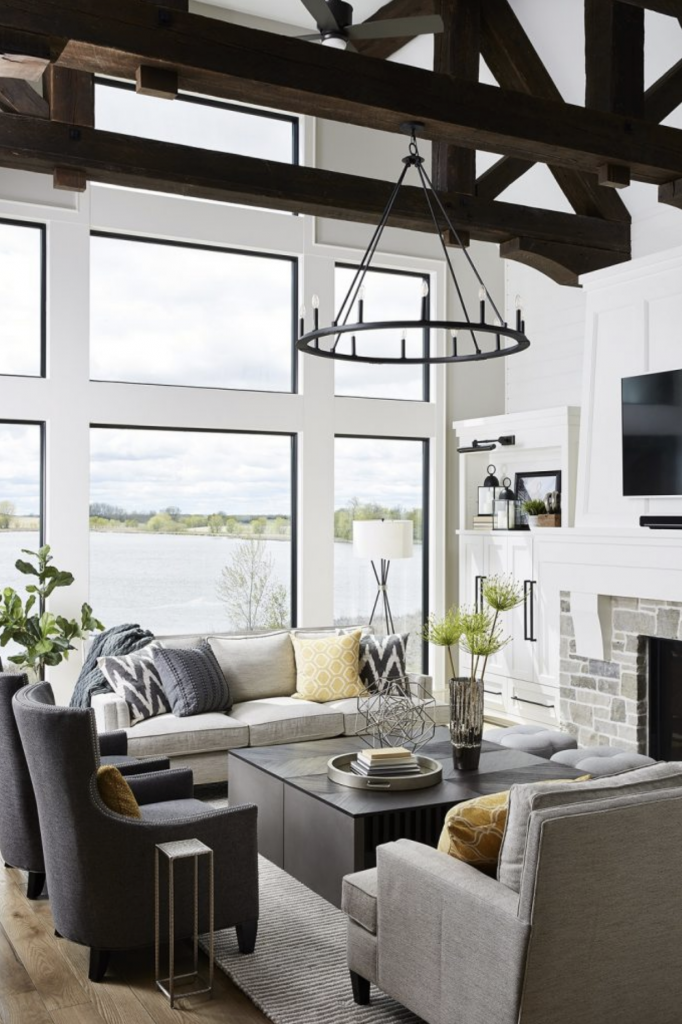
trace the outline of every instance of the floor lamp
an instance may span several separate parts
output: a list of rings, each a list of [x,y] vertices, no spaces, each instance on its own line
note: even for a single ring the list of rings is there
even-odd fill
[[[382,602],[388,632],[395,633],[395,629],[387,589],[390,564],[393,559],[411,558],[413,551],[413,535],[414,525],[411,520],[359,520],[353,521],[353,552],[356,557],[370,559],[377,586],[377,592],[369,621],[370,626],[380,601]]]

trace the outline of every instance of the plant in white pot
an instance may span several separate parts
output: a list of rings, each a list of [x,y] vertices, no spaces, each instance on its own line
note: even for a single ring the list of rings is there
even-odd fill
[[[538,525],[538,516],[543,515],[547,513],[547,509],[544,501],[540,499],[530,499],[523,502],[522,509],[526,514],[530,530],[536,529]]]
[[[459,770],[474,770],[478,767],[481,750],[484,704],[484,681],[489,659],[509,643],[511,637],[503,635],[500,615],[522,604],[525,599],[521,587],[509,576],[491,576],[484,581],[482,589],[483,600],[487,606],[482,608],[452,607],[441,620],[432,615],[423,629],[422,636],[429,643],[446,648],[452,675],[450,682],[450,725],[454,767]],[[470,655],[471,666],[469,676],[457,676],[452,650],[457,647]]]
[[[70,651],[75,649],[71,641],[85,637],[90,632],[103,630],[104,626],[93,616],[92,609],[87,603],[82,604],[80,620],[68,619],[45,610],[45,602],[56,588],[70,586],[74,581],[73,575],[50,564],[53,560],[49,545],[45,545],[35,552],[25,549],[21,552],[36,558],[36,564],[19,558],[14,567],[33,581],[25,586],[27,595],[25,602],[13,587],[3,589],[0,607],[0,648],[12,642],[23,649],[22,653],[10,656],[7,660],[25,670],[35,679],[44,679],[45,666],[56,666],[69,656]]]

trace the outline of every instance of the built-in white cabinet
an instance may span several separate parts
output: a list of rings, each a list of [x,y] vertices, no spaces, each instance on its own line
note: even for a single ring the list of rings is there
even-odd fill
[[[478,532],[471,529],[477,506],[477,486],[483,483],[488,463],[495,465],[497,478],[510,477],[513,484],[516,471],[551,470],[560,469],[562,474],[563,526],[572,526],[578,449],[579,409],[561,408],[452,424],[463,446],[471,446],[475,439],[514,435],[516,443],[490,452],[473,452],[460,456],[459,600],[461,604],[480,606],[482,582],[491,575],[510,575],[523,588],[526,598],[523,604],[503,616],[503,630],[512,640],[488,665],[485,678],[485,707],[487,717],[501,721],[524,722],[554,726],[559,724],[559,678],[550,671],[547,644],[548,633],[544,623],[542,584],[538,569],[533,532],[525,530]],[[470,658],[463,651],[460,655],[460,666],[464,674],[470,670]]]

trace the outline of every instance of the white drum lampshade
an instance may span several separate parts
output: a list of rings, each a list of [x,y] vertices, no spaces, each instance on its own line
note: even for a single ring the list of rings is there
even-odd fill
[[[413,551],[413,539],[414,525],[411,520],[355,520],[353,524],[353,552],[356,557],[373,561],[411,558]]]

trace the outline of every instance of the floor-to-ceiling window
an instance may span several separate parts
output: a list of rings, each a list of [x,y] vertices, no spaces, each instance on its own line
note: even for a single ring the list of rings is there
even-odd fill
[[[133,620],[158,634],[221,631],[245,631],[290,626],[294,593],[292,508],[295,458],[294,438],[285,435],[107,428],[91,429],[91,597],[98,616],[109,626]]]
[[[413,671],[422,671],[424,651],[418,635],[426,617],[428,560],[425,544],[429,541],[424,526],[428,518],[427,472],[428,468],[428,442],[411,439],[356,437],[337,437],[336,442],[334,524],[335,558],[334,599],[335,620],[338,625],[368,622],[378,587],[370,563],[355,557],[352,542],[354,520],[400,519],[413,521],[413,557],[390,562],[388,592],[396,631],[411,633],[408,645],[408,667]],[[388,630],[380,601],[373,624],[376,633],[385,634]]]

